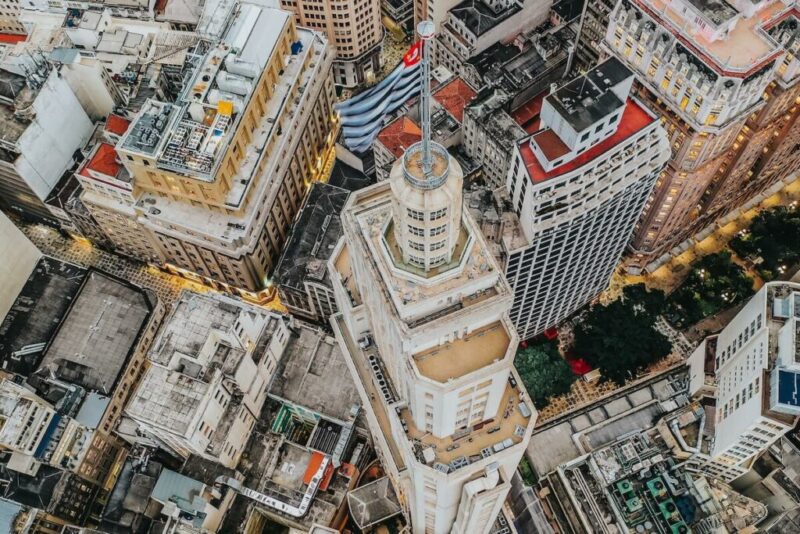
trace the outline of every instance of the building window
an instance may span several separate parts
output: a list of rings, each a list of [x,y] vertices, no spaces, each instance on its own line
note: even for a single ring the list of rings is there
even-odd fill
[[[424,236],[424,229],[410,225],[408,225],[408,229],[411,234],[417,236]]]
[[[432,228],[430,231],[430,236],[435,236],[443,234],[446,230],[447,226],[447,224]]]
[[[430,213],[430,220],[432,221],[440,219],[446,216],[447,214],[447,208],[443,208],[438,210],[437,210]]]
[[[414,220],[423,221],[424,219],[424,212],[407,208],[407,213],[410,218]]]
[[[424,244],[413,241],[409,241],[409,246],[413,249],[419,251],[424,251],[424,248],[425,250]]]

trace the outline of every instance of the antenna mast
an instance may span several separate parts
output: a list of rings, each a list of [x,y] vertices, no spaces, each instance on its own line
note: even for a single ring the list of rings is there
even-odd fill
[[[423,55],[422,60],[422,69],[421,92],[420,107],[422,127],[422,140],[423,148],[422,167],[425,175],[429,175],[432,171],[431,140],[431,100],[430,77],[430,60],[429,41],[435,36],[435,26],[432,20],[423,20],[417,27],[417,31],[420,37]]]

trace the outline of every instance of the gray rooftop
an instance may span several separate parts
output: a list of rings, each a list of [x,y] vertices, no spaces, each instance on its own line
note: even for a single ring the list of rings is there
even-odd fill
[[[365,529],[371,526],[384,521],[400,513],[401,509],[394,489],[388,477],[384,477],[348,492],[348,502],[352,518],[361,529]]]
[[[304,290],[304,282],[308,279],[317,283],[325,281],[328,277],[326,264],[335,246],[342,234],[340,215],[350,191],[324,183],[314,183],[296,219],[286,245],[274,273],[275,282],[279,285]]]
[[[269,395],[311,410],[328,417],[344,422],[348,421],[351,408],[361,402],[351,375],[336,341],[322,331],[302,324],[295,330],[270,387]]]
[[[450,15],[464,24],[470,32],[477,36],[481,36],[505,20],[515,15],[521,10],[521,6],[515,3],[506,9],[500,10],[500,13],[496,13],[480,0],[466,0],[456,6],[450,11]]]
[[[608,116],[614,112],[624,107],[625,103],[611,90],[615,85],[632,76],[632,72],[617,59],[613,57],[588,72],[583,76],[576,78],[545,98],[578,133],[582,131]]]
[[[5,370],[28,376],[36,369],[41,358],[41,351],[13,358],[11,354],[27,346],[46,343],[51,339],[61,319],[66,313],[79,290],[86,273],[85,269],[47,257],[41,258],[0,326],[0,363]]]
[[[99,272],[90,272],[50,345],[46,349],[40,368],[49,367],[55,371],[58,377],[68,382],[76,383],[89,390],[97,390],[107,393],[111,392],[151,312],[151,304],[143,290],[117,280]]]

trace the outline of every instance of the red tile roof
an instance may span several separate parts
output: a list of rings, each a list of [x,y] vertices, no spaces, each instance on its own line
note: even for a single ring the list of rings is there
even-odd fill
[[[540,124],[539,117],[544,99],[549,91],[543,91],[526,102],[510,114],[518,125],[524,129],[527,133],[532,134],[539,130]]]
[[[112,177],[116,177],[121,169],[121,164],[117,162],[115,147],[107,143],[101,143],[89,161],[80,172],[81,176],[91,177],[88,171],[90,169],[101,174]]]
[[[25,41],[27,39],[27,35],[23,35],[6,33],[0,33],[0,43],[9,44],[15,44],[19,42]]]
[[[540,183],[572,171],[583,166],[599,156],[607,152],[636,133],[653,123],[656,119],[651,115],[635,101],[629,98],[619,126],[614,134],[577,157],[549,172],[545,172],[534,153],[530,145],[530,138],[523,139],[518,146],[521,155],[533,183]]]
[[[464,110],[466,106],[477,94],[465,81],[460,78],[455,78],[438,88],[433,94],[434,99],[452,115],[459,123],[463,123]]]
[[[112,114],[108,116],[105,126],[105,130],[114,134],[121,136],[125,134],[131,121],[128,120],[118,115]]]
[[[400,158],[406,149],[413,144],[421,140],[421,131],[419,126],[412,120],[405,115],[389,123],[378,135],[378,141],[392,153],[396,158]]]

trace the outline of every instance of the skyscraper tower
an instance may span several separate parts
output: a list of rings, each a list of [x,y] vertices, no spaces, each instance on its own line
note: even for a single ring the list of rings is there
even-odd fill
[[[435,31],[432,22],[422,22],[417,29],[423,42],[422,117],[424,137],[396,162],[388,180],[352,194],[341,215],[344,234],[328,264],[340,313],[331,322],[363,401],[376,449],[403,505],[415,533],[488,532],[510,488],[510,479],[527,445],[536,416],[512,363],[519,339],[507,315],[513,299],[509,288],[474,220],[462,206],[462,172],[458,163],[442,146],[430,140],[429,44]]]

